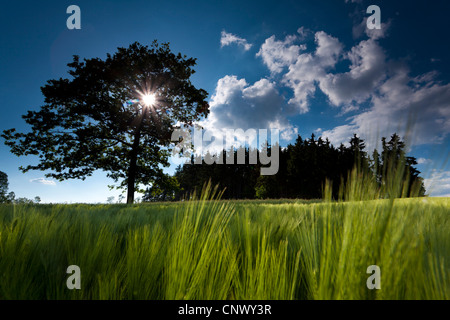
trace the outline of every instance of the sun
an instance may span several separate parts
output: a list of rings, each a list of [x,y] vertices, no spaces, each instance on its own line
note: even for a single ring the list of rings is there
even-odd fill
[[[151,106],[155,104],[156,100],[156,98],[154,94],[146,94],[142,96],[142,100],[146,106]]]

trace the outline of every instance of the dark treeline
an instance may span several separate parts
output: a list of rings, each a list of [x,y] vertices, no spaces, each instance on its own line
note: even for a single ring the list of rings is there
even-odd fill
[[[380,197],[395,196],[425,196],[423,179],[419,176],[420,172],[414,167],[417,163],[415,157],[406,157],[405,144],[397,134],[393,134],[389,141],[382,137],[382,148],[381,152],[375,149],[370,156],[366,151],[365,141],[355,135],[350,139],[348,147],[342,144],[338,147],[333,146],[330,142],[312,134],[309,139],[304,139],[299,135],[295,143],[281,149],[278,145],[267,147],[269,155],[272,148],[279,148],[279,172],[275,175],[260,175],[261,163],[249,164],[249,154],[256,151],[259,159],[259,151],[245,148],[245,164],[230,164],[226,165],[226,157],[230,157],[233,153],[224,151],[218,156],[223,158],[223,164],[214,163],[210,165],[203,162],[199,164],[194,164],[195,158],[191,158],[191,164],[186,164],[178,167],[173,177],[167,177],[147,189],[143,201],[154,201],[179,200],[194,192],[201,190],[203,184],[209,180],[215,185],[219,184],[221,189],[226,188],[223,199],[244,199],[289,198],[312,199],[322,198],[325,181],[331,181],[332,194],[333,198],[339,198],[342,191],[341,187],[345,185],[352,169],[369,177],[379,191]],[[238,150],[234,150],[235,163]],[[399,190],[398,185],[403,185]]]

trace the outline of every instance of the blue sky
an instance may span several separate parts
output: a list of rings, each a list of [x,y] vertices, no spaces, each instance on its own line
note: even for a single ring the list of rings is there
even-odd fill
[[[281,130],[282,146],[294,141],[297,133],[308,138],[312,132],[329,138],[334,144],[345,143],[354,132],[367,139],[368,145],[373,147],[379,138],[398,132],[403,134],[409,115],[414,115],[416,120],[411,135],[410,154],[420,159],[419,169],[423,172],[429,192],[434,196],[450,196],[450,166],[444,162],[449,153],[450,137],[450,47],[447,17],[450,7],[449,1],[372,1],[356,0],[298,1],[13,1],[3,4],[0,13],[0,91],[1,105],[0,130],[15,128],[19,131],[27,131],[28,127],[21,117],[28,110],[38,110],[43,103],[40,87],[48,80],[67,76],[67,64],[75,53],[83,58],[106,57],[106,53],[111,53],[136,41],[149,45],[155,38],[160,42],[170,42],[172,50],[198,59],[192,82],[209,93],[212,114],[201,123],[209,129],[234,128],[263,128],[276,127]],[[45,172],[36,171],[23,174],[18,170],[18,166],[36,162],[34,157],[19,158],[9,153],[9,148],[0,141],[0,170],[8,173],[10,188],[19,197],[40,196],[43,202],[105,202],[108,196],[118,197],[119,191],[110,191],[106,185],[114,183],[101,171],[83,181],[74,180],[56,182],[44,177]],[[367,6],[377,4],[381,10],[382,30],[368,30],[365,23]],[[67,7],[74,4],[81,8],[81,30],[67,30]]]

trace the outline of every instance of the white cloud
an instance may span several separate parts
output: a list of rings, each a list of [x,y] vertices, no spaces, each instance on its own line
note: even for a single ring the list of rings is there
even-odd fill
[[[367,144],[374,147],[382,135],[387,137],[396,132],[409,139],[408,142],[412,145],[428,143],[440,143],[450,134],[450,85],[442,84],[436,81],[438,73],[433,71],[415,77],[409,76],[409,69],[404,65],[389,59],[377,40],[381,37],[368,34],[369,38],[361,41],[345,52],[339,40],[322,31],[315,33],[316,50],[312,52],[303,52],[307,48],[298,45],[298,35],[287,36],[283,41],[277,41],[273,35],[265,41],[257,55],[261,57],[271,72],[282,76],[279,84],[292,89],[293,95],[288,102],[290,108],[285,108],[286,112],[305,113],[309,111],[311,101],[318,87],[327,97],[331,105],[341,108],[339,116],[349,113],[360,112],[350,118],[345,125],[323,131],[333,143],[345,143],[355,133],[367,140]],[[350,62],[348,70],[340,73],[333,72],[336,65],[342,59]],[[364,108],[360,107],[365,102]]]
[[[342,143],[347,146],[353,134],[357,132],[357,126],[353,125],[342,125],[334,128],[330,130],[326,130],[322,132],[321,136],[325,138],[328,138],[331,143],[336,146]]]
[[[296,61],[298,57],[300,51],[306,50],[306,45],[293,45],[293,42],[299,38],[295,35],[287,35],[284,41],[279,41],[275,40],[275,36],[271,36],[270,38],[266,39],[256,56],[261,57],[266,65],[272,73],[278,73],[282,72],[285,67],[288,66]],[[302,37],[305,36],[306,31],[303,29],[299,30],[299,32]]]
[[[424,185],[427,191],[427,193],[433,196],[450,197],[450,171],[442,171],[434,170],[428,178],[424,179]]]
[[[247,51],[252,47],[252,44],[249,44],[246,39],[241,38],[233,34],[222,31],[221,34],[221,40],[220,38],[221,47],[227,46],[232,44],[235,43],[238,45],[243,46],[244,50]]]
[[[206,129],[221,135],[224,129],[241,129],[245,131],[249,129],[279,129],[280,133],[281,139],[289,140],[297,134],[297,129],[292,126],[284,115],[283,108],[285,104],[284,98],[280,96],[275,84],[267,79],[261,79],[252,84],[248,84],[245,79],[239,79],[233,75],[228,75],[218,80],[215,92],[210,101],[211,112],[207,119],[198,123]]]
[[[306,46],[294,44],[300,38],[296,35],[287,35],[284,41],[277,41],[274,35],[267,39],[261,47],[257,55],[263,58],[264,62],[272,73],[282,73],[287,67],[288,71],[283,76],[283,84],[293,89],[294,97],[288,102],[300,113],[305,113],[309,111],[309,100],[314,94],[318,85],[327,96],[332,104],[337,106],[342,105],[344,113],[359,109],[352,101],[360,103],[369,98],[374,89],[385,77],[385,55],[382,49],[375,40],[371,38],[361,42],[346,53],[343,52],[343,46],[338,39],[322,31],[315,33],[316,52],[300,53],[306,50]],[[341,57],[351,62],[350,71],[339,74],[331,73]],[[297,32],[302,35],[306,32],[302,27]]]
[[[31,179],[30,182],[35,183],[37,183],[47,185],[56,185],[55,181],[51,180],[47,180],[44,178],[34,178],[36,179]]]
[[[437,81],[438,73],[434,71],[419,75],[411,76],[408,67],[403,64],[389,59],[377,40],[386,35],[390,22],[384,24],[383,33],[374,34],[366,30],[368,38],[357,43],[346,52],[340,40],[322,31],[316,32],[314,36],[316,46],[315,50],[306,52],[306,45],[301,43],[310,31],[300,27],[297,34],[286,36],[284,40],[277,40],[274,35],[266,39],[257,54],[268,68],[275,80],[262,79],[252,84],[233,76],[226,76],[218,81],[216,91],[211,102],[212,113],[208,122],[211,127],[250,128],[263,128],[276,124],[284,133],[284,139],[293,136],[296,132],[285,116],[294,113],[301,114],[309,111],[312,98],[318,88],[325,94],[331,105],[340,109],[338,116],[354,113],[344,124],[321,132],[334,144],[347,143],[354,133],[365,139],[368,148],[376,147],[381,137],[388,137],[395,132],[407,138],[410,146],[428,143],[441,143],[450,134],[450,84],[443,84]],[[283,86],[290,88],[292,93],[287,105],[277,89]],[[334,70],[339,61],[349,61],[349,68],[338,73]]]
[[[422,158],[418,158],[417,161],[418,164],[430,164],[434,162],[430,159]]]
[[[416,79],[409,76],[407,68],[394,65],[388,71],[388,79],[378,86],[371,95],[370,101],[371,105],[370,109],[351,118],[350,123],[324,132],[329,136],[330,141],[339,142],[343,135],[346,130],[349,137],[353,131],[372,143],[383,136],[388,136],[396,131],[402,136],[408,136],[409,145],[417,145],[435,143],[440,143],[450,134],[450,84],[442,85],[431,80],[418,86]]]
[[[317,45],[316,56],[320,57],[319,63],[324,66],[329,67],[334,67],[343,48],[342,44],[340,43],[338,39],[329,35],[323,31],[320,31],[315,34],[315,38]]]
[[[353,104],[349,104],[342,107],[341,112],[337,115],[340,116],[345,115],[345,114],[357,111],[361,108],[356,104],[352,103]]]
[[[309,111],[309,98],[314,95],[316,88],[316,82],[320,82],[326,75],[328,71],[334,67],[338,61],[343,49],[342,45],[337,38],[331,36],[322,31],[315,33],[315,40],[317,47],[315,53],[307,53],[301,54],[297,57],[296,62],[289,66],[289,71],[284,75],[283,82],[294,91],[294,96],[290,99],[288,103],[296,107],[300,113],[305,113]]]
[[[336,74],[329,73],[320,80],[320,88],[328,97],[331,103],[336,106],[349,104],[353,101],[359,103],[363,102],[373,94],[374,90],[381,82],[385,77],[386,68],[385,63],[385,55],[382,49],[375,40],[370,39],[361,42],[355,46],[346,54],[346,58],[351,62],[350,71],[344,73]]]
[[[297,137],[298,135],[298,128],[290,126],[281,131],[281,139],[287,141],[288,141]]]

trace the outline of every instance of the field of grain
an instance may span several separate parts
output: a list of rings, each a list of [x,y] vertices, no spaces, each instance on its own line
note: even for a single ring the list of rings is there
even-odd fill
[[[335,202],[331,201],[220,201],[212,189],[207,189],[199,199],[175,203],[161,203],[128,205],[0,205],[0,299],[356,299],[450,299],[450,198],[422,198]],[[78,265],[81,271],[81,289],[69,290],[66,283],[69,276],[66,272],[68,265]],[[367,267],[376,264],[381,270],[381,289],[368,289],[366,283],[369,276]]]

